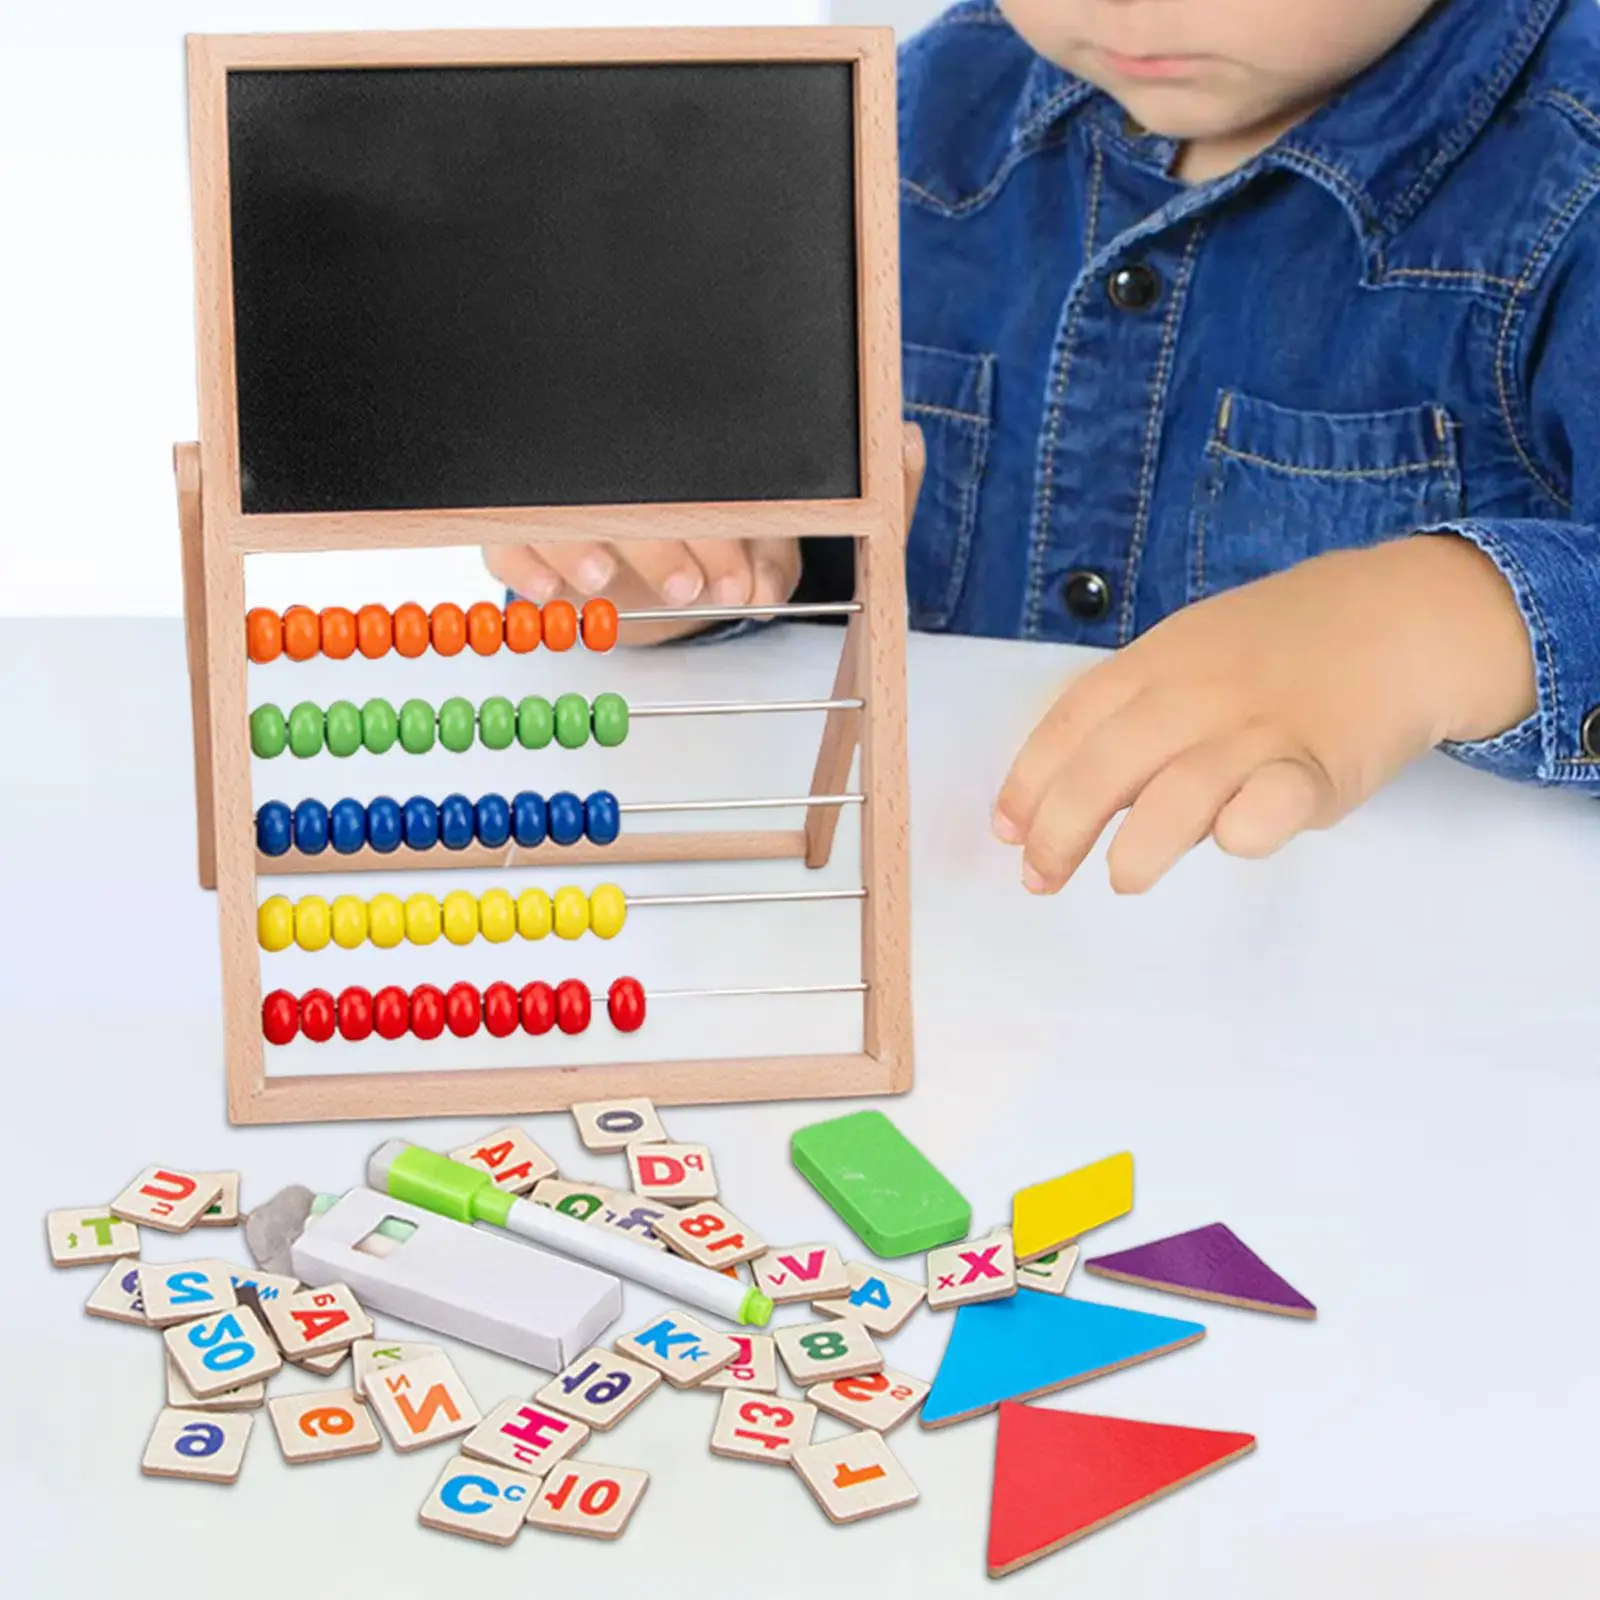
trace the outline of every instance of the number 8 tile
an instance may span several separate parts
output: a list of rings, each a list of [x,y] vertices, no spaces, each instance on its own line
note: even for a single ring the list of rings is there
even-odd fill
[[[802,1388],[827,1380],[881,1370],[885,1359],[861,1324],[848,1320],[798,1325],[775,1330],[774,1337],[779,1355],[794,1382]]]

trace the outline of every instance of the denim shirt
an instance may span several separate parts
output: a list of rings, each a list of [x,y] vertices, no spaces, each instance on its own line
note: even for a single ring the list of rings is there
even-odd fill
[[[1177,147],[1138,129],[1108,97],[1036,55],[990,3],[962,3],[902,48],[900,67],[905,411],[925,432],[929,465],[908,548],[910,619],[919,629],[1121,646],[1187,603],[1333,548],[1363,546],[1420,530],[1454,530],[1482,548],[1508,580],[1528,624],[1537,668],[1538,710],[1523,726],[1451,753],[1510,777],[1600,790],[1600,105],[1600,9],[1593,0],[1449,0],[1330,103],[1235,173],[1192,187],[1170,176]]]

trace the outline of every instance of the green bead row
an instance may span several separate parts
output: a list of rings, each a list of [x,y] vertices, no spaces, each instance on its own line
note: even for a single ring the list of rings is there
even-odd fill
[[[475,709],[467,699],[453,696],[437,709],[419,698],[406,701],[398,711],[386,700],[376,697],[360,707],[346,700],[333,703],[325,709],[306,701],[295,706],[286,716],[276,704],[264,703],[250,713],[251,749],[258,758],[273,759],[287,750],[302,760],[326,751],[337,757],[348,757],[361,748],[383,755],[397,743],[410,754],[427,753],[436,742],[452,752],[464,752],[478,739],[489,749],[504,750],[516,742],[526,749],[542,749],[554,740],[566,749],[580,748],[591,736],[604,748],[622,745],[628,733],[629,709],[623,696],[604,692],[590,704],[581,694],[567,693],[553,703],[541,696],[527,696],[515,705],[506,697],[492,696]]]

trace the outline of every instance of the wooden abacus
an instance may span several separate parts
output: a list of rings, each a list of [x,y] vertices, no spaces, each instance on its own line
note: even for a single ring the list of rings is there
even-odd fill
[[[233,1122],[529,1113],[616,1094],[673,1103],[901,1093],[912,1084],[906,772],[904,538],[922,473],[921,435],[901,419],[894,44],[887,30],[797,28],[192,37],[188,47],[201,439],[175,448],[194,728],[200,881],[219,893],[228,1110]],[[247,659],[289,654],[459,648],[460,611],[246,617],[244,566],[247,554],[569,541],[824,536],[855,541],[857,593],[847,605],[737,608],[716,615],[847,614],[832,696],[806,705],[827,714],[809,795],[738,803],[804,807],[803,829],[618,834],[615,796],[564,797],[559,818],[538,795],[450,819],[340,801],[360,812],[254,807],[251,756],[366,740],[368,748],[480,739],[536,746],[564,718],[572,739],[618,727],[618,705],[416,709],[297,708],[289,720],[248,703]],[[268,1071],[268,1049],[299,1031],[315,1039],[563,1028],[588,1024],[588,990],[541,985],[265,997],[257,945],[318,947],[331,937],[326,902],[257,901],[260,878],[321,870],[329,822],[346,833],[333,871],[438,866],[426,848],[442,825],[477,830],[451,867],[517,867],[550,858],[624,861],[827,860],[843,804],[861,807],[861,944],[860,982],[864,1012],[859,1053],[563,1067],[547,1037],[516,1067],[289,1075]],[[566,389],[505,449],[488,442],[501,413],[488,404],[429,457],[460,420],[433,397],[477,351],[494,371],[515,337],[475,274],[428,280],[455,235],[438,208],[513,183],[474,223],[553,257],[563,248],[531,169],[574,217],[633,218],[620,185],[633,180],[647,238],[689,216],[640,299],[538,329],[547,339],[623,337],[660,357],[645,376],[669,387],[716,358],[725,378],[643,408],[606,389],[610,345],[560,370]],[[415,912],[345,906],[347,938],[431,938],[452,915],[488,930],[491,896],[454,895]],[[577,617],[559,601],[546,610],[474,607],[475,649],[546,629],[548,644],[572,644]],[[375,378],[327,359],[352,317],[371,318],[359,349],[392,357]],[[527,904],[534,923],[621,921],[622,904]],[[717,330],[713,356],[665,308],[661,278]],[[572,263],[560,287],[581,298],[588,276],[625,272],[626,248]],[[637,1028],[647,992],[623,978],[609,996],[615,1026]],[[430,384],[406,388],[404,337],[432,335]],[[543,136],[545,160],[503,170],[485,148]],[[400,285],[441,321],[382,325]],[[603,603],[585,608],[583,631],[599,645],[613,637],[618,615]],[[340,287],[414,245],[391,279]],[[525,913],[507,894],[491,908],[500,935]],[[541,400],[508,381],[505,394],[521,416]],[[633,714],[738,710],[718,705],[636,708]],[[737,271],[715,268],[729,246],[750,252]],[[376,218],[382,247],[355,236]],[[473,400],[474,368],[451,397]],[[860,792],[845,793],[859,746]],[[669,206],[661,190],[699,184]],[[558,441],[540,456],[541,425]]]

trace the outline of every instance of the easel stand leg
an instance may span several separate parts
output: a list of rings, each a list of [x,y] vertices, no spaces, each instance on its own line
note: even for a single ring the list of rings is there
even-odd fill
[[[173,447],[182,553],[182,569],[187,661],[190,684],[197,827],[197,862],[200,887],[210,890],[217,888],[212,773],[212,735],[208,686],[207,625],[201,503],[199,445],[181,442]]]

